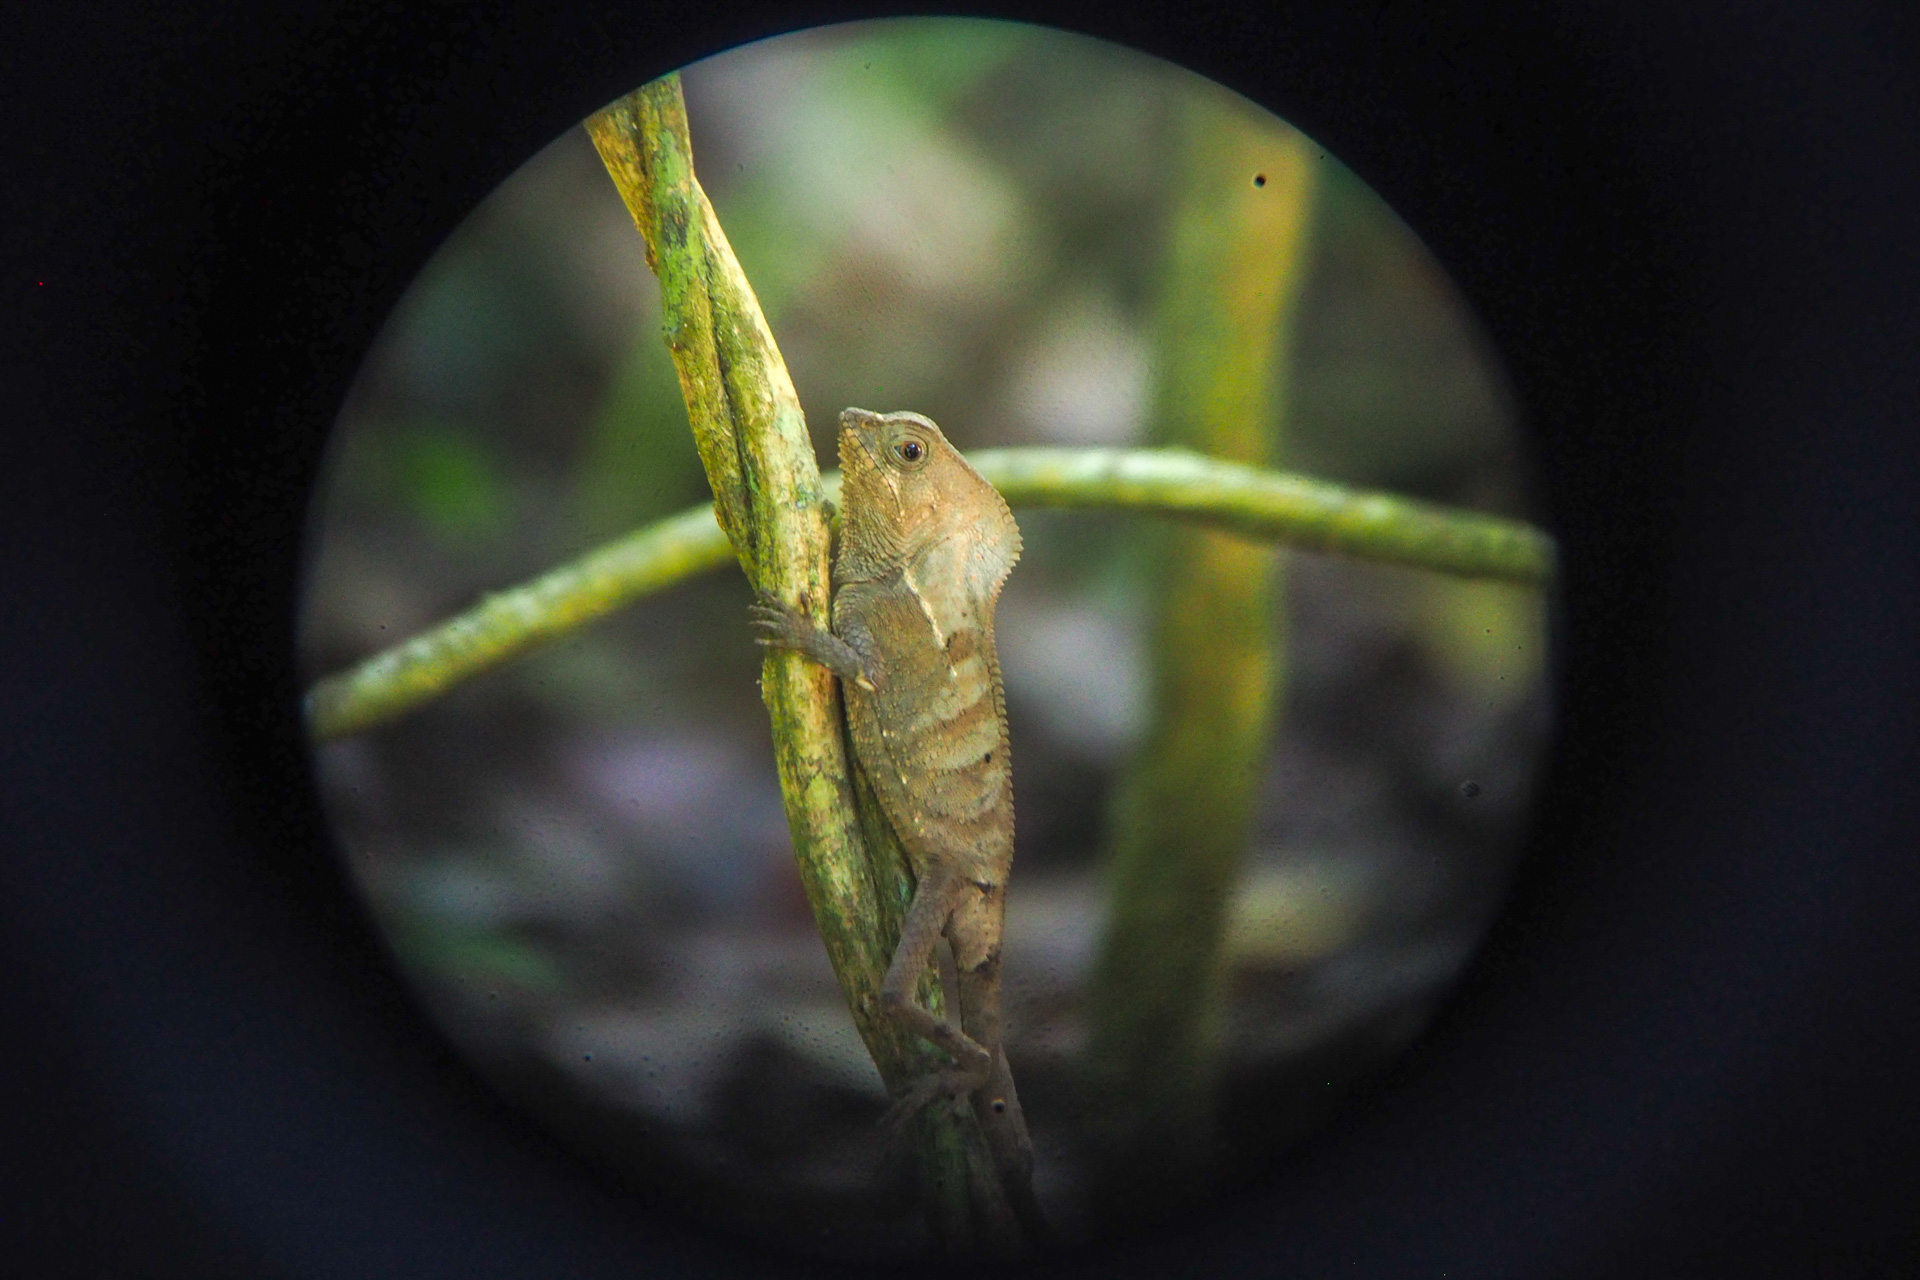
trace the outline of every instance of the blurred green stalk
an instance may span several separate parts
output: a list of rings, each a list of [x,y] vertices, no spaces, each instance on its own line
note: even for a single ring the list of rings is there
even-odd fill
[[[1219,1066],[1225,923],[1265,765],[1283,665],[1276,555],[1272,548],[1230,533],[1181,526],[1151,536],[1151,717],[1143,747],[1122,778],[1112,807],[1109,916],[1089,992],[1089,1129],[1096,1145],[1095,1194],[1099,1211],[1114,1220],[1195,1197],[1206,1188]],[[1312,188],[1311,144],[1291,131],[1278,138],[1243,106],[1220,97],[1198,100],[1187,112],[1185,162],[1163,279],[1154,431],[1162,443],[1253,466],[1272,464],[1285,402],[1293,310],[1303,276]]]

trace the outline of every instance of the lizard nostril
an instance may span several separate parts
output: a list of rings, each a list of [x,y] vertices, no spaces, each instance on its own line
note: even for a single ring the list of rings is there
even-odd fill
[[[991,1104],[991,1108],[996,1114],[1003,1113],[1007,1110],[1005,1099],[994,1099]]]

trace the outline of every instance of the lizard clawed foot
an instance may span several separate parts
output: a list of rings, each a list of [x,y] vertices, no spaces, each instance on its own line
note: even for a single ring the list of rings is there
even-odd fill
[[[813,629],[813,624],[792,607],[770,594],[763,592],[758,594],[758,602],[748,608],[750,626],[760,633],[755,639],[761,646],[798,649],[805,647],[806,638]]]
[[[775,595],[757,590],[755,603],[747,605],[747,621],[770,637],[775,637],[807,627],[808,623],[798,610]],[[761,640],[763,646],[767,639]]]
[[[982,1083],[976,1073],[957,1068],[947,1068],[920,1076],[894,1101],[879,1122],[881,1127],[893,1132],[900,1132],[928,1105],[943,1095],[951,1102],[969,1094]]]

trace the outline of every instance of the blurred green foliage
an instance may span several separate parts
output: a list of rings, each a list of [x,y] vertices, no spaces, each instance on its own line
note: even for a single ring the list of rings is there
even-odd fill
[[[565,975],[546,948],[538,943],[486,925],[449,922],[422,911],[401,908],[388,915],[389,938],[400,960],[410,968],[447,975],[482,990],[508,988],[516,994],[554,994],[565,986]]]
[[[1036,49],[1050,35],[1043,28],[1010,22],[938,21],[874,24],[869,37],[829,55],[823,73],[852,85],[851,101],[873,112],[914,121],[926,127],[939,127],[980,82],[1011,60]]]
[[[650,522],[711,497],[690,432],[671,360],[653,325],[641,325],[630,342],[594,414],[576,467],[581,507],[592,536],[601,539]]]
[[[1419,634],[1426,650],[1454,686],[1503,708],[1530,696],[1542,678],[1545,655],[1545,602],[1542,591],[1503,583],[1466,581],[1433,574],[1421,578],[1416,599]]]
[[[1289,466],[1308,474],[1514,514],[1522,512],[1519,493],[1475,490],[1492,476],[1520,472],[1509,408],[1492,362],[1451,281],[1407,226],[1350,169],[1321,154],[1316,165],[1320,189],[1313,258],[1298,338]]]
[[[393,454],[389,469],[403,503],[424,523],[443,536],[454,537],[499,531],[506,519],[506,488],[499,465],[485,444],[470,432],[461,432],[447,425],[422,423],[394,432],[388,441]]]

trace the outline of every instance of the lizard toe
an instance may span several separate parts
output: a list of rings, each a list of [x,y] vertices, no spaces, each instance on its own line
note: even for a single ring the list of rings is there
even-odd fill
[[[878,1123],[881,1128],[890,1131],[901,1131],[930,1103],[939,1091],[939,1079],[937,1075],[928,1075],[917,1079],[906,1091],[893,1101]]]
[[[975,1080],[975,1074],[958,1068],[949,1068],[925,1074],[913,1081],[893,1103],[882,1117],[880,1123],[883,1128],[896,1129],[904,1126],[935,1100],[942,1097],[952,1101],[967,1095],[981,1083]]]

